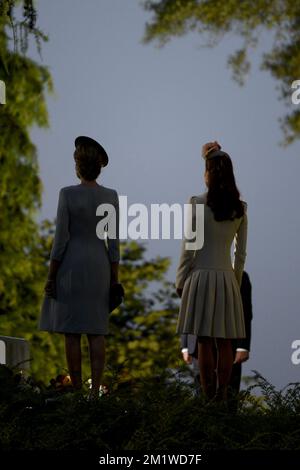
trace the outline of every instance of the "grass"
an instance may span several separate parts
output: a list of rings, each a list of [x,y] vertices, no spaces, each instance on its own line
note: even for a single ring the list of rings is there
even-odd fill
[[[33,379],[22,380],[19,375],[4,366],[0,366],[0,449],[5,451],[16,450],[96,450],[115,452],[123,450],[130,451],[141,450],[145,451],[170,452],[175,451],[186,452],[196,448],[204,451],[227,450],[300,450],[300,384],[291,384],[282,391],[278,391],[260,375],[256,374],[256,383],[240,394],[237,413],[233,414],[220,404],[207,404],[201,398],[193,396],[193,387],[182,382],[177,375],[172,377],[164,373],[147,380],[136,380],[120,383],[116,381],[109,386],[110,393],[102,396],[97,402],[88,402],[83,394],[78,392],[66,393],[33,381]],[[260,396],[252,395],[255,387],[260,390]]]

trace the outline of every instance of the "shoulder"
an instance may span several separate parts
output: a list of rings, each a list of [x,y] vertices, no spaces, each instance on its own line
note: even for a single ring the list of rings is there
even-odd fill
[[[59,192],[59,193],[63,193],[65,194],[69,192],[73,191],[79,186],[77,185],[69,185],[71,186],[62,187]]]
[[[195,195],[190,197],[189,199],[189,203],[194,204],[205,204],[206,202],[207,193],[206,192],[199,195]]]
[[[115,189],[106,187],[101,185],[100,187],[103,192],[106,196],[114,199],[118,199],[118,194],[116,190]]]
[[[104,191],[108,193],[115,194],[117,194],[117,191],[115,189],[111,188],[101,185],[100,188]]]
[[[59,199],[64,201],[67,203],[70,199],[71,198],[72,200],[72,194],[74,194],[77,190],[78,192],[78,185],[69,185],[71,186],[66,186],[61,188],[59,191]]]

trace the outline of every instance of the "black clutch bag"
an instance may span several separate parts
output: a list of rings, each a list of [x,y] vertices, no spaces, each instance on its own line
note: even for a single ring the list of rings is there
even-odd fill
[[[109,309],[110,313],[114,310],[123,302],[125,294],[122,284],[118,283],[115,284],[110,287]]]

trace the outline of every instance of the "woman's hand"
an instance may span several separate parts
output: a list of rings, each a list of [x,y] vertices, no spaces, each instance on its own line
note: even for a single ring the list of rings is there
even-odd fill
[[[202,155],[204,158],[207,154],[208,153],[213,150],[220,150],[221,148],[221,147],[217,141],[213,141],[215,142],[209,142],[203,145],[202,150]]]
[[[48,279],[44,288],[44,291],[47,297],[53,298],[56,299],[56,284],[55,279]]]
[[[55,259],[51,259],[50,262],[49,270],[48,275],[48,279],[44,288],[45,295],[48,297],[56,299],[56,278],[58,270],[60,265],[60,261]]]
[[[184,351],[182,354],[184,362],[187,364],[191,364],[192,362],[192,357],[193,356],[189,355],[188,351]]]
[[[236,351],[236,353],[234,363],[241,363],[246,362],[249,358],[249,351]]]

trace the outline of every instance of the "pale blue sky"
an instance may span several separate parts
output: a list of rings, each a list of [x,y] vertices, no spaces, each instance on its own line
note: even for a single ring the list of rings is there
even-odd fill
[[[49,36],[49,42],[43,46],[43,62],[50,68],[54,81],[56,95],[48,98],[50,130],[33,130],[32,137],[37,146],[44,188],[42,217],[55,218],[59,188],[78,182],[74,172],[73,141],[77,135],[86,134],[100,140],[110,154],[110,163],[101,176],[101,182],[129,198],[129,202],[184,203],[190,196],[204,191],[203,174],[204,168],[200,153],[201,144],[216,138],[232,156],[238,185],[244,198],[248,203],[249,229],[247,268],[253,284],[253,337],[251,358],[244,368],[245,375],[255,368],[278,386],[300,379],[300,366],[293,365],[290,360],[292,340],[300,339],[300,310],[299,301],[300,253],[298,244],[300,227],[299,202],[299,142],[286,149],[277,146],[282,136],[277,120],[286,110],[278,98],[274,80],[267,74],[259,70],[260,53],[269,45],[270,37],[263,36],[262,47],[253,56],[253,68],[245,87],[241,88],[233,82],[226,66],[226,57],[241,44],[236,37],[227,38],[216,49],[201,48],[202,39],[195,34],[174,40],[161,50],[141,43],[145,23],[149,16],[142,8],[138,0],[38,0],[39,25]],[[149,256],[162,255],[171,257],[173,263],[168,276],[173,281],[179,254],[179,241],[149,241]]]

